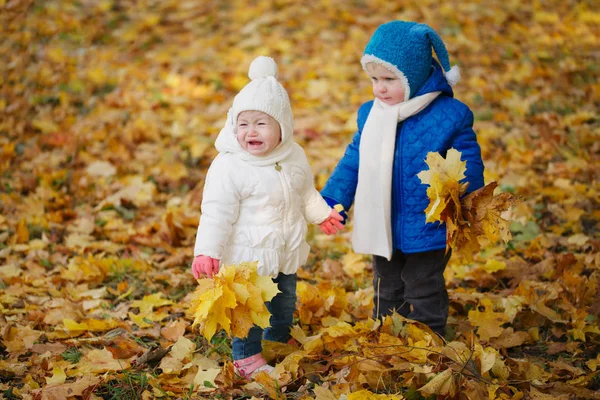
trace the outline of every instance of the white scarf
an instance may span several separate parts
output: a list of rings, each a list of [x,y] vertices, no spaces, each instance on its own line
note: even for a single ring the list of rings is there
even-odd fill
[[[418,113],[430,104],[441,92],[437,91],[425,94],[393,106],[387,105],[376,98],[362,131],[359,149],[359,161],[358,184],[355,198],[352,243],[354,251],[358,253],[379,255],[391,260],[393,250],[391,224],[392,173],[393,168],[397,126],[398,122],[402,121]]]
[[[290,137],[282,137],[282,141],[275,149],[265,156],[254,156],[243,149],[237,140],[234,124],[230,117],[231,109],[228,115],[227,120],[224,126],[220,132],[215,142],[215,146],[218,151],[222,153],[228,152],[236,154],[243,160],[252,165],[259,166],[265,166],[274,164],[287,158],[291,152],[293,147],[293,139]],[[284,132],[282,128],[282,134]]]

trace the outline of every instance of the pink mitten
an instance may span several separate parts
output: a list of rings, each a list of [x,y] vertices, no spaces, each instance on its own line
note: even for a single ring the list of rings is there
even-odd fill
[[[192,266],[192,272],[195,278],[199,279],[201,275],[205,275],[211,277],[218,272],[219,268],[219,260],[207,256],[201,255],[195,256]]]
[[[332,209],[329,217],[319,225],[322,232],[328,235],[334,234],[338,231],[343,229],[343,225],[342,222],[344,219],[336,210]]]

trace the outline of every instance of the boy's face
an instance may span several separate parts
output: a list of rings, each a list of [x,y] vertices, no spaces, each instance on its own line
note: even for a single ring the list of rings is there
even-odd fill
[[[268,154],[277,147],[281,140],[281,131],[279,123],[269,115],[259,111],[250,110],[241,112],[238,116],[236,127],[236,136],[239,143],[242,148],[249,153],[255,156],[264,156]]]
[[[373,93],[376,98],[389,105],[395,105],[404,101],[405,93],[404,83],[392,72],[380,64],[372,63],[367,63],[366,68],[367,72],[371,79],[373,87]]]

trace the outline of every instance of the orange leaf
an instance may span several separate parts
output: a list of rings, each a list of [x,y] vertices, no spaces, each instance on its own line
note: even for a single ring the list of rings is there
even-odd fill
[[[184,320],[178,320],[170,323],[168,326],[161,329],[161,335],[167,339],[171,341],[175,341],[181,337],[185,332],[186,328],[189,324]]]
[[[14,239],[16,244],[28,243],[29,241],[29,232],[27,226],[26,220],[24,219],[20,219],[17,225]]]

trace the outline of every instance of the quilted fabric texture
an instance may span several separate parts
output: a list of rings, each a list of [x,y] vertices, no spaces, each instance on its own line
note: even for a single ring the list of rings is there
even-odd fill
[[[440,152],[444,157],[447,150],[454,148],[462,153],[461,159],[468,162],[465,181],[469,182],[467,193],[484,186],[481,151],[472,128],[473,122],[473,114],[465,104],[453,98],[452,89],[447,82],[438,63],[434,60],[432,73],[416,95],[420,95],[435,91],[442,91],[441,95],[423,111],[398,125],[393,170],[392,197],[392,231],[394,248],[407,253],[413,253],[445,248],[446,227],[437,223],[425,223],[425,210],[429,202],[426,193],[427,185],[422,184],[417,176],[419,172],[428,168],[425,161],[428,152]],[[347,211],[353,204],[358,180],[359,150],[361,132],[374,101],[369,101],[360,107],[357,118],[358,130],[322,191],[323,196],[343,205]]]

